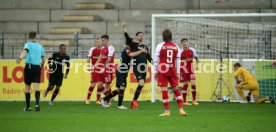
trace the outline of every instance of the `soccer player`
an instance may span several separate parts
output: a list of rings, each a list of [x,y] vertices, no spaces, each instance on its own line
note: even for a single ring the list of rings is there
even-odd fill
[[[107,35],[103,35],[101,38],[103,47],[101,49],[101,55],[100,57],[96,63],[95,68],[96,71],[95,72],[99,73],[98,78],[98,83],[97,83],[99,90],[100,88],[102,92],[105,95],[109,94],[111,92],[111,88],[110,85],[113,79],[113,75],[115,72],[114,58],[115,50],[113,46],[109,43],[109,36]],[[105,84],[105,89],[103,85],[103,84]]]
[[[131,57],[134,57],[140,54],[147,52],[145,49],[142,49],[136,52],[130,52],[130,50],[129,46],[126,45],[126,46],[122,52],[121,55],[121,63],[118,67],[116,71],[116,88],[118,88],[107,95],[102,99],[102,106],[104,107],[108,107],[110,106],[108,102],[108,100],[109,100],[117,95],[118,95],[118,103],[117,108],[120,109],[127,109],[127,107],[123,106],[122,103],[123,101],[125,88],[127,87],[127,83],[126,78],[127,80],[128,73],[130,66]]]
[[[152,60],[150,53],[149,55],[149,50],[147,46],[142,43],[144,39],[144,33],[142,32],[138,32],[137,31],[136,36],[134,39],[130,38],[126,30],[126,23],[122,22],[122,27],[127,43],[130,47],[131,52],[136,52],[143,48],[144,49],[148,50],[147,51],[146,53],[139,54],[139,55],[132,58],[134,63],[133,64],[133,70],[137,80],[138,84],[138,85],[135,92],[133,100],[131,104],[131,108],[134,109],[138,108],[138,99],[141,91],[144,86],[146,78],[147,72],[147,61],[151,62]]]
[[[157,45],[156,51],[155,53],[154,64],[155,78],[156,78],[158,82],[157,83],[160,88],[161,86],[163,102],[165,108],[165,112],[164,113],[159,115],[160,116],[170,116],[169,102],[168,91],[168,83],[170,83],[170,86],[173,88],[176,99],[178,104],[179,110],[179,112],[181,116],[185,116],[186,114],[183,108],[182,100],[180,91],[178,89],[178,80],[180,72],[180,66],[179,68],[180,62],[180,58],[179,49],[177,45],[178,44],[173,43],[172,40],[172,35],[171,30],[168,29],[164,30],[162,34],[163,36],[163,42]]]
[[[51,100],[49,101],[49,105],[52,105],[54,100],[58,94],[62,85],[63,79],[64,78],[66,79],[69,73],[70,65],[70,58],[68,54],[66,52],[66,46],[65,44],[61,44],[59,47],[59,51],[58,52],[54,52],[50,58],[49,56],[48,62],[50,70],[49,79],[49,84],[43,95],[45,97],[47,96],[48,92],[53,90],[55,88],[54,92],[52,94]],[[64,66],[66,63],[66,67],[67,66],[65,74],[64,73]]]
[[[188,82],[192,83],[191,84],[192,102],[193,105],[198,105],[198,103],[196,100],[196,91],[195,76],[193,66],[193,59],[195,58],[198,65],[199,61],[198,56],[195,49],[191,47],[189,47],[189,44],[188,39],[184,38],[181,41],[182,46],[183,44],[183,48],[181,51],[181,66],[180,70],[181,72],[181,76],[180,81],[183,82],[183,86],[182,91],[184,105],[191,105],[187,100],[186,98],[187,96]]]
[[[235,76],[235,80],[236,78],[237,84],[236,89],[241,98],[245,101],[248,98],[244,95],[243,90],[250,90],[249,95],[253,95],[254,102],[258,104],[263,103],[268,100],[272,103],[274,103],[275,102],[273,98],[272,97],[266,98],[261,98],[259,95],[259,84],[255,77],[248,71],[243,67],[242,67],[240,63],[235,63],[234,66]]]
[[[87,62],[89,65],[91,60],[91,64],[88,69],[90,72],[91,70],[91,78],[90,83],[91,83],[88,89],[88,93],[87,95],[86,102],[84,103],[89,104],[90,104],[90,98],[95,86],[96,86],[96,85],[98,81],[98,76],[99,76],[97,72],[95,70],[95,66],[97,61],[100,57],[101,51],[101,40],[102,39],[99,38],[95,39],[95,46],[90,49],[87,58],[88,56],[87,61]],[[98,86],[97,91],[96,105],[97,104],[101,104],[100,100],[101,92],[101,88],[100,90]]]
[[[24,47],[24,49],[21,53],[20,57],[17,60],[17,64],[20,64],[21,60],[25,58],[26,56],[26,64],[24,70],[25,93],[26,105],[26,106],[24,109],[24,111],[31,111],[30,100],[31,97],[30,92],[30,87],[32,82],[34,84],[35,94],[35,101],[36,99],[35,107],[35,111],[40,111],[40,107],[39,103],[40,99],[40,90],[39,85],[40,81],[41,69],[43,68],[45,61],[45,51],[43,47],[43,46],[36,42],[36,32],[32,31],[29,34],[29,38],[30,42],[27,42]]]

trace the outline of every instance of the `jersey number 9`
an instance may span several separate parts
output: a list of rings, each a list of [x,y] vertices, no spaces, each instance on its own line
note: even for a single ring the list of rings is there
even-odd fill
[[[167,63],[172,63],[173,55],[173,50],[167,50]]]

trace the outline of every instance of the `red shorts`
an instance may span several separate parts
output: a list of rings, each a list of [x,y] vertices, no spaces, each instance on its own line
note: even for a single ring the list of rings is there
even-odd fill
[[[113,79],[113,74],[109,73],[102,73],[104,74],[99,74],[98,76],[98,80],[96,81],[106,83],[111,83]]]
[[[178,79],[177,75],[170,75],[158,74],[158,86],[161,87],[167,87],[169,82],[170,84],[171,87],[175,87],[178,86]]]
[[[180,76],[180,82],[184,82],[188,81],[195,80],[195,74],[191,72],[192,73],[181,73]]]
[[[97,83],[98,81],[99,73],[98,73],[94,71],[92,71],[91,74],[91,78],[90,82],[93,83]]]

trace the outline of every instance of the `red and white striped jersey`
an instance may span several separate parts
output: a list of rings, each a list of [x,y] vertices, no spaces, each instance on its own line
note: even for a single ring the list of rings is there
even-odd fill
[[[100,59],[101,52],[101,48],[91,47],[87,56],[91,58],[91,61],[92,65],[96,65],[95,64],[97,61],[99,57]]]
[[[175,75],[173,74],[179,73],[179,70],[176,69],[179,69],[178,63],[180,56],[179,52],[179,48],[176,43],[170,42],[164,42],[159,44],[158,44],[156,49],[155,56],[155,64],[154,68],[155,72],[158,72],[158,74]]]
[[[110,45],[106,47],[102,47],[101,52],[101,57],[100,55],[101,61],[100,59],[99,66],[100,68],[104,66],[106,63],[108,59],[108,57],[111,57],[111,59],[109,63],[109,66],[111,67],[107,67],[105,71],[106,72],[111,71],[113,68],[113,71],[115,67],[114,62],[115,49],[114,48],[112,45]]]
[[[195,49],[191,47],[190,46],[187,50],[183,49],[181,49],[181,67],[185,66],[185,67],[188,71],[189,73],[193,71],[193,60],[195,57],[199,57],[198,56]],[[180,71],[183,72],[185,71]],[[187,64],[184,64],[185,63]]]

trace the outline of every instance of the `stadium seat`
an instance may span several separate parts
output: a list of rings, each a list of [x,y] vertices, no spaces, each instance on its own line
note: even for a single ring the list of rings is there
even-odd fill
[[[68,28],[60,27],[56,27],[58,28],[53,28],[51,29],[51,33],[56,34],[72,34],[77,32],[78,33],[82,33],[80,34],[84,33],[88,33],[88,30],[85,28],[81,28],[67,27]]]
[[[108,3],[78,3],[74,4],[74,9],[80,9],[85,10],[89,9],[92,10],[90,9],[96,10],[97,8],[97,10],[101,9],[99,10],[104,9],[111,9],[114,7],[110,4]]]
[[[102,20],[100,16],[94,15],[89,16],[83,15],[68,15],[67,17],[67,15],[63,17],[63,21],[75,22],[75,21],[79,22],[88,21],[98,21]]]
[[[46,47],[56,47],[60,45],[61,44],[66,44],[64,45],[69,46],[73,45],[74,41],[73,43],[73,40],[39,40],[38,42],[42,45]]]

